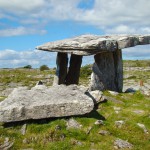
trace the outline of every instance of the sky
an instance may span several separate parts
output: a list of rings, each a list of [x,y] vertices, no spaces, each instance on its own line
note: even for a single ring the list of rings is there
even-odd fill
[[[30,65],[35,68],[36,68],[42,65],[47,65],[50,67],[55,67],[56,53],[53,53],[36,50],[35,47],[44,43],[51,41],[59,40],[73,37],[85,34],[107,35],[110,34],[150,34],[150,0],[82,0],[8,0],[0,0],[0,68],[12,68],[21,67],[26,65]],[[150,45],[146,45],[144,46],[138,46],[131,48],[123,49],[123,59],[150,59]],[[84,57],[83,65],[93,63],[93,57]]]

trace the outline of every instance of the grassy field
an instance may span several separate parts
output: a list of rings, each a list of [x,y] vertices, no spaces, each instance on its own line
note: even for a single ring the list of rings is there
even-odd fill
[[[46,119],[35,121],[31,121],[8,124],[0,124],[0,145],[4,143],[5,138],[8,137],[10,142],[15,142],[11,148],[12,150],[25,149],[32,148],[36,150],[111,150],[115,149],[114,146],[114,141],[119,138],[123,140],[126,140],[133,145],[133,150],[150,150],[150,98],[142,94],[138,91],[135,93],[121,93],[115,96],[110,94],[107,90],[103,94],[108,97],[113,98],[106,102],[99,104],[97,109],[89,114],[82,116],[72,117],[83,126],[79,129],[67,129],[66,121],[70,118],[64,118]],[[19,70],[1,70],[0,73],[1,79],[1,83],[6,87],[12,82],[16,83],[16,82],[26,86],[34,86],[38,80],[45,80],[45,77],[50,74],[54,74],[53,70],[42,72],[38,70]],[[82,68],[81,71],[80,84],[85,85],[89,84],[89,78],[91,71],[91,64]],[[143,79],[142,71],[137,71],[136,75],[133,71],[126,71],[125,74],[134,75],[136,80],[140,81],[142,77]],[[27,126],[25,135],[21,135],[21,128],[26,122]],[[144,130],[139,127],[136,123],[144,124],[146,128],[149,133],[145,133]],[[147,67],[149,63],[145,62],[141,62],[140,67]],[[97,125],[94,123],[98,120],[103,120],[103,124]],[[101,130],[107,131],[108,134],[102,136],[100,133]],[[145,75],[145,79],[149,79],[150,75],[149,70]],[[118,121],[124,122],[118,126],[115,122]],[[129,62],[124,62],[124,66],[128,67]],[[52,83],[53,77],[51,77],[49,85]],[[5,97],[0,97],[1,102]],[[129,81],[134,78],[128,79],[124,79]],[[135,62],[131,62],[132,64],[137,63]]]

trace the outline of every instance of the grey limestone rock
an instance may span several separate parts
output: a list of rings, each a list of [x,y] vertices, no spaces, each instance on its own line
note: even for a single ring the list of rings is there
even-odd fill
[[[37,49],[46,51],[57,52],[69,53],[79,55],[91,55],[99,53],[109,51],[107,52],[118,50],[116,49],[121,49],[138,45],[150,44],[150,35],[115,35],[107,36],[89,35],[82,35],[80,36],[68,39],[53,42],[49,42],[44,44],[37,47]]]
[[[98,120],[93,124],[98,125],[104,125],[104,121],[102,120]]]
[[[115,126],[118,128],[120,128],[126,123],[122,120],[118,120],[120,121],[115,121]]]
[[[91,96],[92,97],[95,104],[99,104],[100,102],[104,100],[103,93],[102,91],[96,90],[94,91],[89,91],[89,96]]]
[[[143,128],[144,133],[149,134],[149,133],[144,124],[138,123],[137,124],[142,130]]]
[[[98,133],[101,135],[110,135],[110,132],[105,130],[100,130]]]
[[[126,149],[126,148],[130,149],[134,146],[132,144],[126,141],[121,139],[117,139],[116,141],[115,139],[114,146],[114,147],[118,149],[118,148],[121,149]]]
[[[120,92],[122,91],[123,83],[123,73],[122,56],[122,52],[121,50],[117,50],[114,52],[108,52],[96,54],[94,57],[95,58],[95,62],[92,68],[93,74],[92,72],[90,88],[92,90],[108,90]]]
[[[8,137],[6,137],[4,143],[5,144],[0,145],[0,150],[8,150],[13,146],[14,142],[11,142]]]
[[[82,125],[78,123],[75,119],[71,118],[67,121],[67,129],[73,128],[78,129],[79,129],[83,126]]]
[[[86,95],[84,90],[76,85],[64,86],[66,85],[60,85],[54,86],[49,88],[43,85],[37,85],[30,90],[29,90],[25,88],[17,88],[13,90],[13,91],[4,101],[0,102],[0,122],[12,122],[26,120],[33,119],[37,119],[55,117],[60,117],[67,116],[82,115],[90,112],[93,110],[94,106],[93,100],[88,96]]]

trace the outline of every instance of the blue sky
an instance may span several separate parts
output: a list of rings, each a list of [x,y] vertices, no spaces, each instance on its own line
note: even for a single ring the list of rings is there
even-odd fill
[[[112,34],[150,34],[150,0],[108,0],[110,1],[102,0],[31,0],[14,0],[8,1],[4,0],[0,0],[0,68],[9,67],[19,67],[24,66],[29,64],[35,67],[45,64],[51,67],[55,67],[55,53],[44,52],[35,50],[35,47],[42,44],[46,42],[53,41],[76,36],[84,34],[95,34],[99,35]],[[150,45],[145,45],[123,50],[123,55],[124,59],[150,59]],[[93,59],[91,57],[87,57],[83,60],[83,64],[92,63]]]

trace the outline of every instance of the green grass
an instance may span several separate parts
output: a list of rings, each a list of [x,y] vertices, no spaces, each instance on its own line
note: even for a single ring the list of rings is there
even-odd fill
[[[93,149],[98,150],[114,150],[114,141],[118,138],[129,141],[133,146],[133,150],[142,150],[140,149],[149,150],[150,148],[150,108],[150,98],[141,94],[138,90],[135,94],[125,93],[121,93],[116,96],[112,96],[109,92],[105,91],[104,94],[105,95],[113,98],[123,103],[117,103],[112,101],[108,101],[99,105],[97,110],[90,113],[84,116],[78,116],[73,118],[77,121],[82,125],[82,129],[66,129],[66,122],[68,118],[63,118],[51,119],[35,121],[27,121],[27,127],[26,134],[22,135],[20,131],[23,123],[18,123],[7,127],[1,123],[0,126],[0,145],[3,144],[5,138],[9,137],[10,141],[14,141],[14,146],[10,149],[14,150],[32,148],[36,150],[89,150]],[[31,69],[19,69],[9,70],[4,69],[0,71],[1,81],[6,87],[10,82],[17,83],[21,83],[28,86],[32,84],[34,86],[37,81],[44,79],[44,75],[45,76],[49,74],[54,74],[54,70],[42,71],[41,73],[39,70]],[[127,72],[123,72],[131,75],[128,81],[133,80],[139,81],[144,79],[144,83],[148,79],[150,79],[150,75],[149,72],[136,71],[132,71]],[[87,65],[81,69],[81,73],[80,82],[81,85],[89,85],[89,78],[91,71],[91,65]],[[145,134],[142,129],[137,126],[137,123],[141,123],[145,125],[149,132],[149,134]],[[140,65],[136,61],[125,61],[124,66],[130,66]],[[120,128],[116,127],[115,121],[122,120],[126,123]],[[105,136],[100,135],[99,132],[101,130],[105,130],[110,132],[110,134]],[[96,120],[104,120],[104,125],[96,125],[94,124]],[[114,107],[120,107],[121,109],[118,114],[115,112]],[[143,110],[143,114],[137,114],[133,112],[136,110]],[[149,61],[142,61],[141,66],[147,66]],[[91,129],[90,134],[86,134],[90,127]],[[42,75],[42,78],[36,78],[37,75]],[[0,97],[0,101],[4,100],[5,97]],[[61,128],[56,129],[57,125]]]
[[[0,102],[4,100],[6,97],[4,97],[0,96]]]
[[[150,67],[150,60],[123,60],[123,63],[124,67]]]
[[[39,150],[45,149],[57,150],[57,149],[66,150],[95,149],[99,149],[106,150],[104,149],[112,150],[114,141],[118,138],[128,141],[133,144],[133,150],[139,150],[143,149],[145,150],[149,150],[150,147],[149,142],[149,135],[144,133],[142,129],[137,126],[137,123],[143,123],[150,132],[150,120],[149,115],[150,109],[150,98],[146,97],[139,92],[134,93],[136,94],[122,94],[122,93],[118,95],[113,97],[120,101],[124,103],[115,103],[109,100],[107,103],[103,103],[99,105],[97,111],[93,111],[93,112],[85,116],[79,117],[75,117],[73,118],[83,125],[81,129],[66,129],[66,119],[64,118],[60,119],[40,121],[28,122],[27,125],[27,130],[25,136],[21,135],[20,130],[22,126],[19,124],[8,128],[4,128],[0,127],[0,143],[3,143],[5,137],[9,137],[11,141],[15,140],[14,144],[13,149],[28,148],[33,148]],[[104,125],[94,125],[94,122],[98,119],[102,119],[102,115],[104,118],[105,116]],[[122,120],[126,123],[120,128],[115,127],[115,121]],[[106,130],[110,132],[110,135],[103,136],[98,133],[101,130]],[[144,114],[135,114],[132,110],[144,110]],[[119,108],[120,106],[121,110],[117,115],[114,110],[114,106]],[[87,131],[90,126],[92,128],[89,134],[87,134]],[[108,96],[112,96],[107,92],[103,93]],[[61,128],[56,130],[56,126],[58,126]],[[24,139],[26,139],[26,143],[22,143]]]
[[[20,83],[24,86],[34,86],[37,82],[37,81],[45,79],[45,76],[48,75],[52,74],[53,75],[55,73],[54,70],[50,69],[52,70],[41,71],[38,69],[1,69],[0,72],[1,81],[0,82],[4,84],[7,87],[8,84],[12,82],[15,83]],[[52,85],[53,78],[50,78],[51,81],[49,85]]]

